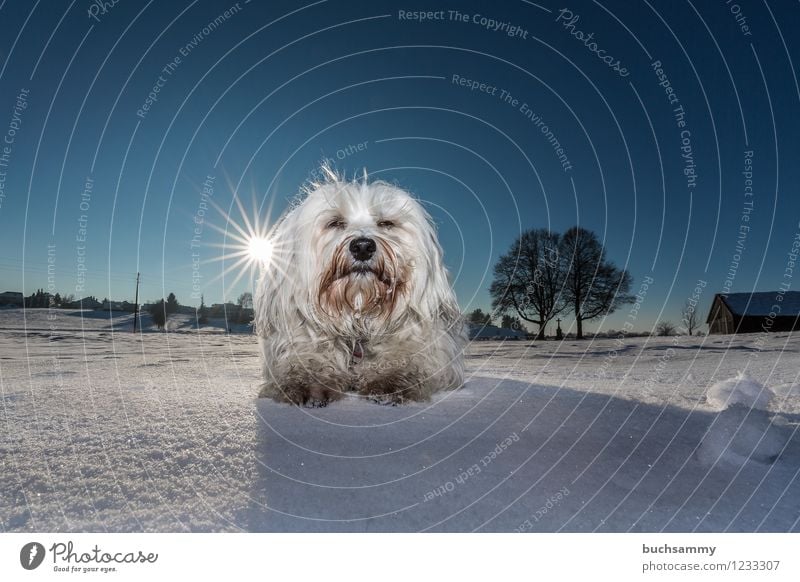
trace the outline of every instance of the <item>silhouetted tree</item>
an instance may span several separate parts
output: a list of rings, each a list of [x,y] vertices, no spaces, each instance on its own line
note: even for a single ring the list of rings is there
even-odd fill
[[[245,309],[253,309],[253,298],[252,293],[248,292],[243,292],[238,298],[237,303],[240,308]]]
[[[467,319],[470,323],[483,326],[492,324],[492,318],[490,314],[483,312],[481,308],[477,308],[467,315]]]
[[[153,321],[159,329],[164,329],[167,319],[167,310],[166,305],[163,299],[154,303],[150,306],[149,311],[153,319]]]
[[[201,302],[199,307],[197,311],[198,321],[201,324],[208,324],[208,309],[204,302],[204,297],[201,293]]]
[[[660,321],[657,325],[655,329],[658,336],[669,336],[674,335],[676,329],[674,324],[668,321]]]
[[[692,304],[688,299],[681,310],[681,321],[689,336],[692,336],[694,332],[701,324],[699,320],[696,308],[698,306]]]
[[[501,322],[501,326],[502,328],[515,330],[525,332],[527,331],[521,321],[519,317],[506,314],[503,314]]]
[[[165,305],[165,311],[168,316],[177,312],[180,305],[178,302],[174,293],[170,292],[168,295]]]
[[[253,318],[253,297],[251,292],[243,292],[237,299],[238,310],[237,319],[238,323],[249,323]]]
[[[490,293],[493,299],[492,306],[498,313],[515,313],[524,320],[539,325],[538,338],[544,338],[547,323],[568,307],[563,290],[566,274],[564,262],[560,256],[559,248],[560,236],[543,228],[524,232],[512,245],[508,253],[500,257],[494,268],[494,279],[490,287]]]
[[[44,292],[43,289],[38,289],[29,296],[24,298],[24,306],[27,308],[46,308],[51,306],[51,301],[52,295],[48,292]]]
[[[606,259],[605,249],[595,233],[589,230],[576,226],[569,229],[561,238],[561,255],[566,265],[565,296],[574,314],[576,322],[576,339],[583,339],[583,321],[588,320],[614,312],[620,305],[634,302],[634,297],[629,294],[632,278],[626,270],[619,269],[610,261]]]

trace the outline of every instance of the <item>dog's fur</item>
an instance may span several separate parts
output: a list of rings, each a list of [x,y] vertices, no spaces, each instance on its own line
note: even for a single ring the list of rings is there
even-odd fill
[[[407,400],[427,400],[434,391],[459,388],[464,381],[463,350],[466,340],[465,327],[442,260],[442,253],[430,215],[405,191],[382,181],[346,181],[324,167],[325,179],[306,188],[306,196],[283,217],[271,235],[274,253],[263,273],[255,294],[255,323],[263,358],[264,381],[259,396],[302,405],[321,406],[351,391],[382,402],[398,403]],[[349,250],[350,241],[364,237],[374,240],[377,250],[369,260],[357,261]]]

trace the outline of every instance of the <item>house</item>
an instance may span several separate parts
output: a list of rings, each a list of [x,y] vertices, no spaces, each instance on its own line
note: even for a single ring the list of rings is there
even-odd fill
[[[0,294],[0,305],[10,305],[15,306],[22,307],[24,302],[24,297],[22,292],[17,292],[7,291]]]
[[[524,340],[527,334],[525,332],[489,325],[481,325],[469,323],[469,340]]]
[[[800,329],[800,291],[776,292],[776,291],[767,292],[716,294],[714,298],[706,321],[710,334],[728,334],[739,333],[792,331]]]
[[[102,304],[96,297],[92,296],[88,296],[86,297],[75,301],[71,304],[76,308],[87,310],[93,310],[98,308],[102,306]]]

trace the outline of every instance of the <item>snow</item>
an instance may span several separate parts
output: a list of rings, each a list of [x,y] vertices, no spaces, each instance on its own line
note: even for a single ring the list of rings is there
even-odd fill
[[[745,407],[766,410],[773,396],[772,391],[750,377],[745,373],[741,372],[734,377],[717,383],[708,389],[707,401],[710,405],[722,410],[734,405],[740,405]]]
[[[717,464],[731,468],[740,468],[749,463],[762,463],[769,465],[778,457],[788,443],[791,432],[782,418],[777,421],[760,409],[751,409],[735,404],[720,413],[706,434],[698,451],[698,458],[708,465]]]
[[[391,407],[351,397],[322,409],[297,408],[255,398],[260,368],[255,339],[247,333],[223,334],[224,322],[197,329],[190,317],[175,319],[170,332],[157,332],[146,319],[144,334],[131,334],[129,314],[114,316],[65,311],[29,310],[1,310],[0,315],[0,530],[14,531],[800,531],[800,389],[800,334],[610,339],[555,342],[476,342],[467,349],[469,380],[462,390],[440,394],[431,402]]]
[[[772,391],[779,396],[785,399],[791,399],[800,397],[800,384],[794,383],[788,383],[775,386]]]

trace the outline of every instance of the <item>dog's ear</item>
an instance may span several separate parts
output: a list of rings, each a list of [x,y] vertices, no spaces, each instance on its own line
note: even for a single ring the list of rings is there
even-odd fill
[[[421,208],[423,215],[423,224],[421,228],[421,241],[422,245],[421,256],[417,257],[414,272],[415,283],[413,287],[410,306],[418,311],[421,318],[426,321],[443,320],[448,323],[455,323],[460,317],[460,310],[445,267],[443,257],[443,251],[437,237],[435,226],[430,216]]]

